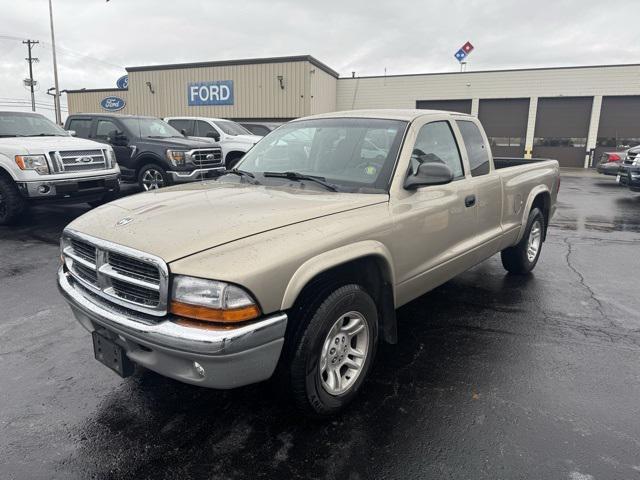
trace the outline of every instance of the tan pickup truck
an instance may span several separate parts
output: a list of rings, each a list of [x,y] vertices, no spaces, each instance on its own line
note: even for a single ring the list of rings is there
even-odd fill
[[[378,341],[397,342],[396,309],[500,251],[505,269],[523,275],[535,267],[555,205],[560,182],[558,163],[552,160],[493,159],[485,133],[476,117],[455,113],[419,110],[371,110],[327,114],[292,121],[272,132],[249,151],[238,166],[215,180],[166,188],[117,200],[83,215],[65,228],[61,242],[63,263],[58,274],[59,287],[80,323],[92,333],[96,358],[123,376],[128,376],[136,363],[173,379],[206,387],[225,389],[265,380],[275,375],[287,383],[298,406],[314,415],[334,414],[354,398],[371,369]]]

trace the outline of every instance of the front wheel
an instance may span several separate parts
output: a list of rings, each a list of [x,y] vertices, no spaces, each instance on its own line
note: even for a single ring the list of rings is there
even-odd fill
[[[6,225],[14,223],[21,215],[27,207],[27,203],[20,193],[15,183],[11,179],[4,176],[0,176],[0,225]]]
[[[511,273],[516,274],[525,274],[530,272],[536,265],[540,255],[542,247],[545,221],[543,214],[538,208],[533,208],[529,215],[524,235],[519,243],[502,251],[501,258],[504,268]]]
[[[148,164],[141,168],[138,174],[138,183],[140,188],[145,191],[158,189],[170,185],[170,180],[168,175],[162,167],[154,164]]]
[[[294,401],[305,412],[316,415],[325,416],[337,413],[355,398],[365,379],[375,358],[378,336],[378,318],[376,306],[370,295],[361,286],[352,284],[338,288],[321,301],[315,311],[308,313],[308,317],[297,319],[306,325],[298,335],[294,345],[294,352],[289,370]]]

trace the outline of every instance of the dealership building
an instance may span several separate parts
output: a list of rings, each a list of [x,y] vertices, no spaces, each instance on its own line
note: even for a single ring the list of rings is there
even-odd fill
[[[219,117],[240,120],[285,121],[313,114],[344,110],[379,108],[409,108],[450,110],[477,115],[484,125],[496,156],[539,157],[557,158],[563,167],[589,167],[602,152],[640,143],[640,64],[416,74],[360,77],[351,75],[345,77],[311,56],[284,57],[132,67],[127,68],[128,84],[123,88],[68,90],[68,113],[85,113],[109,110],[124,114],[140,114],[160,117],[173,116]]]

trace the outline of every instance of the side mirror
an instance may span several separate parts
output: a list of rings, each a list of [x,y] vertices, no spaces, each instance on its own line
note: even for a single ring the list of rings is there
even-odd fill
[[[74,130],[68,130],[68,135],[72,137],[76,137],[77,136],[77,132]]]
[[[453,172],[449,166],[443,163],[435,162],[427,162],[419,165],[416,173],[408,176],[404,183],[404,188],[408,190],[413,190],[423,186],[441,185],[451,183],[454,178]]]
[[[211,131],[206,133],[206,137],[212,138],[217,142],[221,141],[220,140],[220,135],[215,131]]]
[[[182,135],[186,137],[187,135],[187,133],[186,129],[181,129],[180,131]]]

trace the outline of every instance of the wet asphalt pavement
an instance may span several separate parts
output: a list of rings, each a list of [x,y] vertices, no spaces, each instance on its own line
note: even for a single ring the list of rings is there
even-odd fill
[[[640,196],[616,186],[611,178],[564,174],[558,209],[534,275],[522,278],[506,275],[497,256],[399,310],[399,346],[382,345],[371,377],[354,405],[344,415],[324,422],[300,417],[269,382],[232,391],[210,391],[174,382],[144,370],[124,381],[93,359],[91,336],[73,320],[53,281],[58,262],[58,235],[65,224],[88,209],[82,206],[37,208],[18,228],[0,228],[0,479],[145,479],[338,478],[346,480],[381,478],[530,479],[640,479]]]

